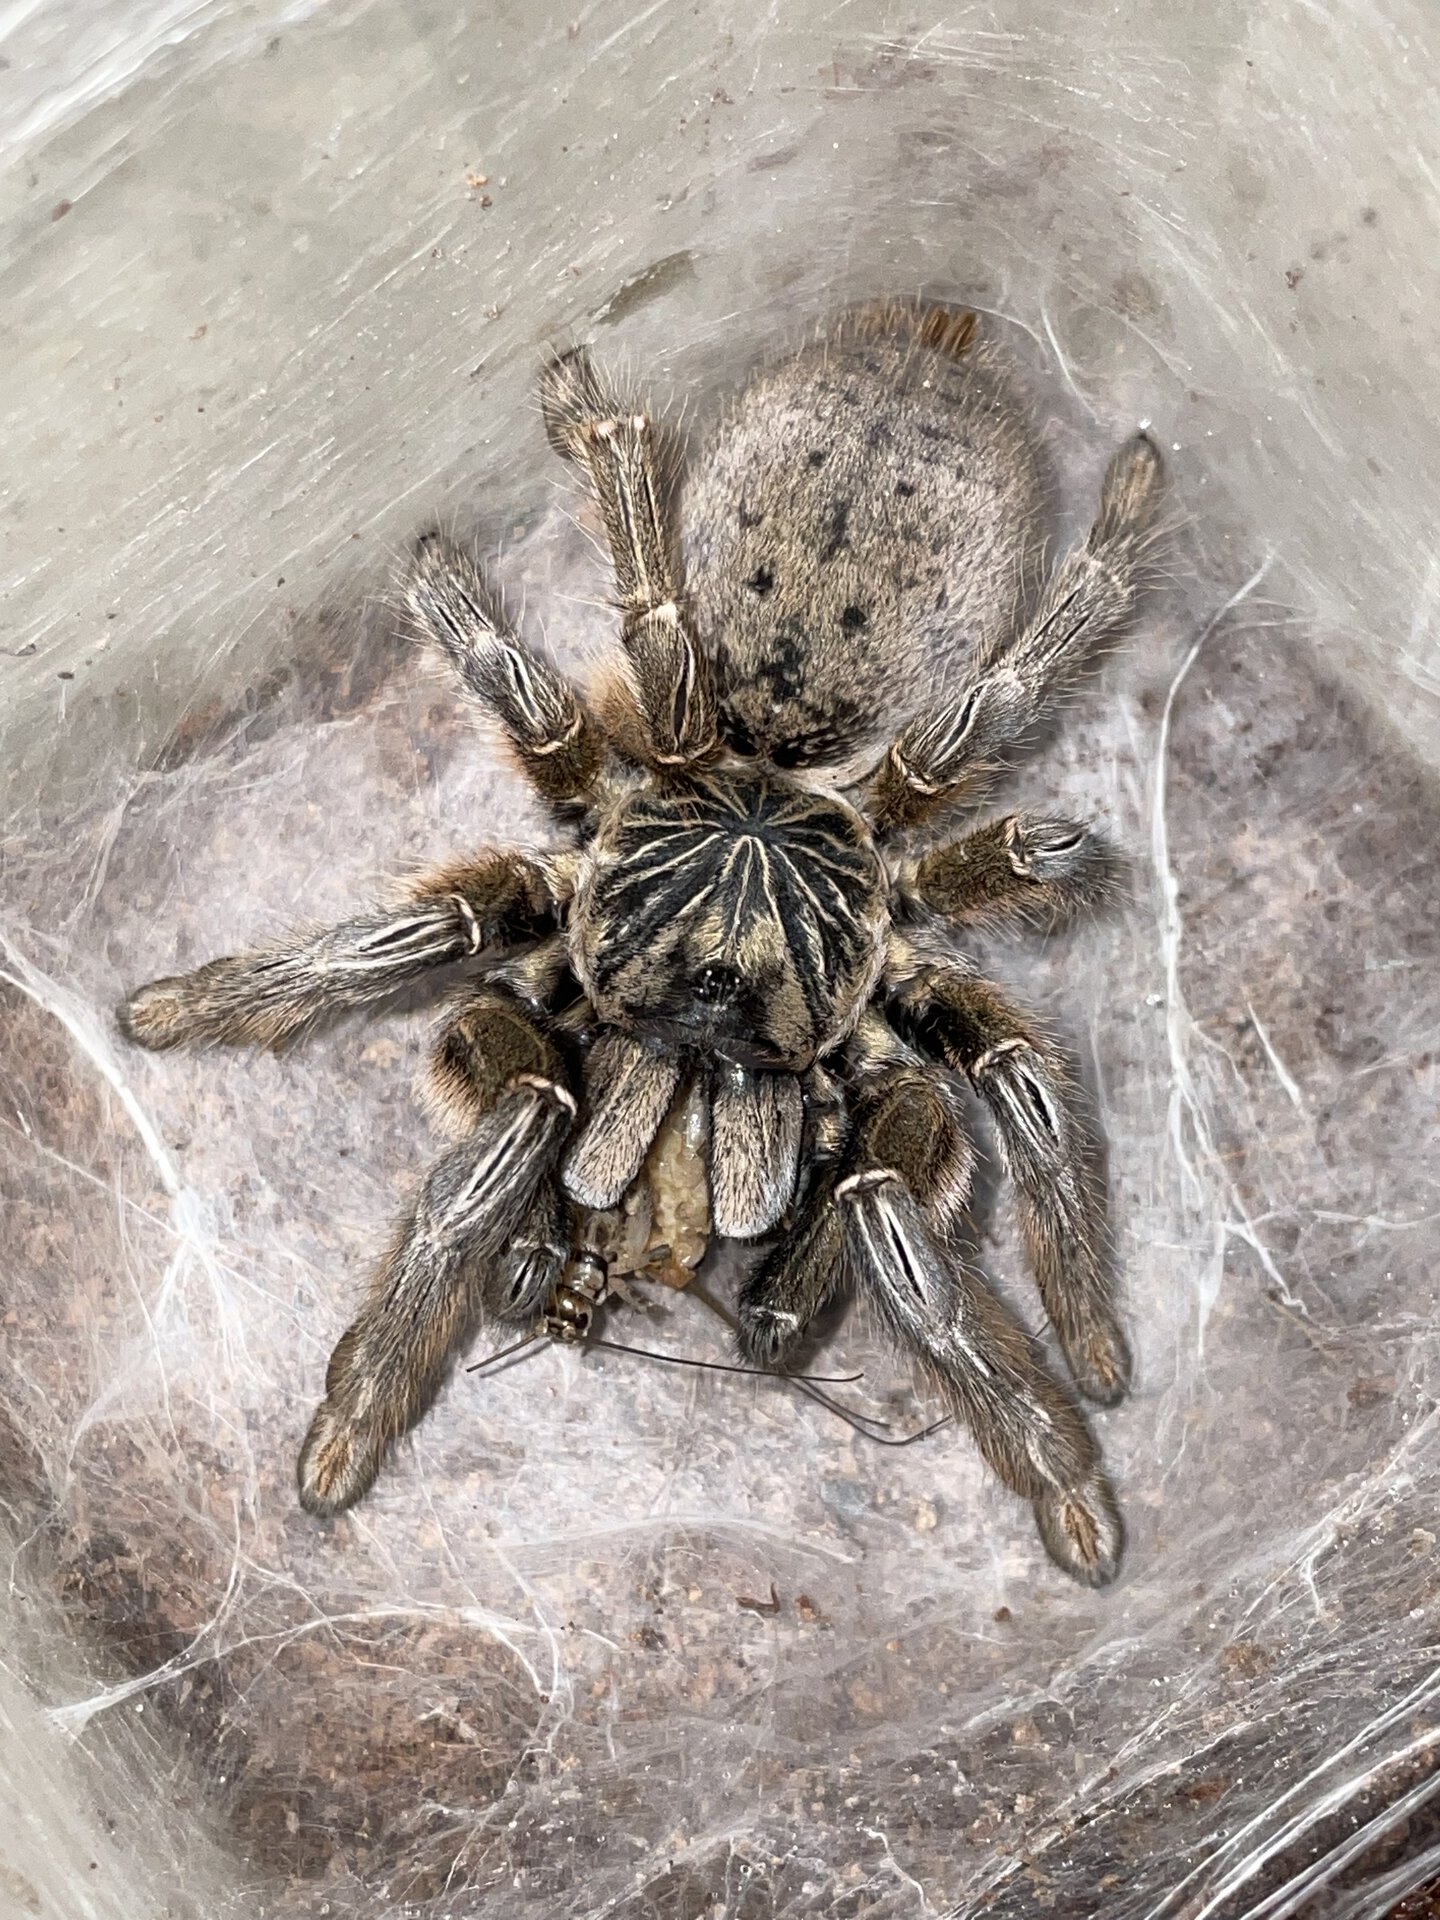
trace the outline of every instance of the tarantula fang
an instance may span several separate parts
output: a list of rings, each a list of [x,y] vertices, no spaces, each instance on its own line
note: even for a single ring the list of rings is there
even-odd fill
[[[1046,1549],[1076,1579],[1099,1586],[1118,1570],[1122,1522],[1080,1408],[960,1248],[972,1173],[968,1102],[987,1109],[1046,1313],[1080,1394],[1108,1406],[1125,1394],[1132,1364],[1114,1306],[1103,1193],[1078,1095],[1059,1048],[964,953],[965,929],[1055,922],[1113,895],[1119,858],[1093,827],[1050,813],[1012,813],[917,853],[899,835],[979,798],[1130,616],[1154,535],[1162,462],[1143,433],[1113,455],[1093,526],[1037,594],[1045,500],[1036,437],[973,313],[887,300],[847,315],[753,379],[707,441],[687,480],[683,552],[676,486],[649,414],[615,395],[582,349],[551,359],[541,385],[549,441],[588,481],[614,565],[623,659],[593,704],[520,639],[477,565],[436,533],[420,539],[406,586],[412,616],[499,727],[568,841],[537,855],[489,848],[436,869],[383,908],[140,988],[119,1011],[125,1034],[150,1049],[202,1041],[280,1046],[331,1014],[376,1004],[436,970],[485,955],[448,1012],[431,1074],[457,1139],[425,1179],[332,1362],[298,1467],[301,1503],[317,1516],[342,1512],[369,1490],[388,1451],[433,1402],[455,1354],[483,1318],[531,1327],[589,1307],[563,1290],[600,1225],[616,1232],[647,1189],[695,1234],[694,1185],[713,1236],[760,1244],[736,1302],[742,1358],[771,1367],[787,1359],[836,1287],[851,1284],[960,1418],[998,1478],[1032,1504]],[[962,667],[948,692],[930,693],[936,660]]]

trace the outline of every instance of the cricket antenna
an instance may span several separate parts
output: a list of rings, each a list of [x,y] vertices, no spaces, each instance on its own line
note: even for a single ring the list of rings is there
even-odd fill
[[[887,1447],[905,1447],[924,1439],[950,1423],[954,1416],[948,1414],[909,1434],[896,1435],[889,1432],[887,1423],[877,1418],[852,1411],[822,1392],[812,1376],[775,1370],[770,1376],[792,1383],[797,1390],[823,1407],[863,1438]],[[734,1332],[739,1329],[734,1314],[698,1280],[692,1280],[687,1291],[695,1296]]]
[[[863,1378],[863,1373],[857,1372],[839,1376],[809,1375],[793,1375],[774,1369],[702,1360],[687,1356],[673,1355],[639,1346],[624,1344],[592,1335],[584,1345],[638,1356],[661,1363],[764,1378],[818,1381],[827,1384],[850,1384]]]
[[[588,1348],[598,1348],[634,1355],[659,1363],[766,1378],[815,1381],[825,1384],[850,1384],[864,1377],[860,1372],[837,1376],[785,1374],[775,1370],[737,1364],[703,1360],[622,1343],[591,1334],[575,1344]],[[531,1334],[466,1367],[468,1373],[495,1371],[505,1362],[551,1338],[542,1331]]]
[[[555,1341],[631,1354],[657,1363],[783,1381],[819,1405],[865,1439],[887,1448],[912,1446],[950,1423],[953,1416],[947,1414],[909,1434],[893,1434],[884,1420],[848,1409],[822,1390],[823,1386],[852,1383],[864,1377],[862,1372],[836,1376],[813,1375],[725,1362],[707,1361],[610,1340],[589,1332],[590,1318],[586,1313],[570,1335],[549,1332],[547,1324],[464,1369],[470,1373],[489,1373],[520,1356]],[[696,1297],[733,1332],[738,1328],[734,1314],[699,1281],[693,1278],[685,1290]],[[586,1298],[591,1309],[604,1302],[605,1285],[602,1270]]]
[[[502,1363],[537,1345],[544,1336],[540,1332],[527,1335],[477,1362],[471,1364],[465,1368],[466,1373],[486,1372],[498,1369]]]

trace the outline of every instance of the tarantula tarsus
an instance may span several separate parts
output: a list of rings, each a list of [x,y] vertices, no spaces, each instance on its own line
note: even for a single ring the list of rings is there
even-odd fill
[[[406,588],[412,615],[491,716],[572,844],[542,853],[486,849],[433,871],[391,907],[140,988],[120,1012],[127,1036],[152,1049],[199,1041],[279,1045],[334,1011],[376,1003],[431,970],[480,954],[505,957],[459,990],[432,1068],[460,1138],[432,1169],[334,1357],[297,1467],[302,1504],[318,1516],[345,1510],[370,1488],[389,1448],[426,1410],[479,1318],[535,1325],[600,1216],[623,1205],[677,1101],[707,1098],[711,1232],[764,1246],[737,1296],[744,1359],[779,1366],[840,1283],[852,1284],[966,1424],[994,1473],[1032,1504],[1046,1548],[1078,1580],[1107,1583],[1121,1556],[1122,1524],[1086,1421],[1020,1326],[960,1251],[973,1163],[965,1096],[988,1109],[1045,1309],[1081,1394],[1105,1406],[1125,1393],[1131,1364],[1113,1302],[1101,1180],[1074,1086],[1058,1049],[960,950],[964,929],[1052,921],[1104,899],[1116,885],[1117,856],[1089,825],[1048,813],[1014,813],[918,854],[908,830],[979,796],[1130,615],[1161,489],[1160,456],[1142,433],[1110,460],[1094,525],[1038,592],[1045,504],[1036,436],[971,312],[889,300],[848,314],[750,384],[708,441],[686,484],[686,581],[673,480],[650,417],[621,403],[579,348],[552,359],[541,380],[546,434],[594,490],[618,586],[624,660],[592,705],[522,641],[472,560],[437,534],[420,540]],[[947,653],[964,664],[956,692],[927,696],[925,669]]]

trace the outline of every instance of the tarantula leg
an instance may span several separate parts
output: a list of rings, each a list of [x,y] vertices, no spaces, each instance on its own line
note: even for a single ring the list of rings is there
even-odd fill
[[[548,1173],[538,1184],[530,1208],[517,1225],[506,1246],[482,1279],[483,1302],[500,1321],[521,1325],[533,1323],[562,1277],[571,1251],[564,1201],[556,1179]]]
[[[447,1025],[430,1063],[429,1096],[438,1121],[459,1138],[471,1132],[513,1086],[557,1080],[564,1070],[556,1049],[509,986],[493,980],[469,988],[460,1011]],[[483,1305],[502,1321],[523,1322],[532,1319],[561,1275],[569,1251],[564,1206],[555,1174],[547,1172],[537,1187],[530,1209],[491,1268],[481,1276]]]
[[[680,1075],[680,1060],[613,1029],[602,1033],[586,1060],[586,1111],[580,1132],[566,1158],[562,1183],[572,1200],[599,1213],[616,1206],[637,1177],[675,1095]]]
[[[444,653],[466,689],[498,719],[532,785],[549,804],[561,809],[589,801],[605,762],[606,737],[568,680],[519,640],[481,572],[466,553],[434,532],[420,539],[406,588],[407,604],[423,630]]]
[[[923,967],[897,991],[893,1009],[898,1025],[926,1051],[967,1075],[991,1113],[1003,1158],[1018,1197],[1021,1232],[1048,1317],[1055,1328],[1078,1388],[1103,1406],[1116,1403],[1129,1387],[1131,1358],[1114,1309],[1103,1191],[1092,1142],[1078,1115],[1076,1090],[1055,1047],[990,983],[952,967]]]
[[[583,347],[553,358],[542,372],[541,397],[547,432],[558,453],[586,469],[602,516],[624,615],[622,639],[633,672],[643,734],[643,756],[662,767],[690,767],[709,761],[718,750],[717,702],[710,662],[701,650],[685,608],[680,581],[678,532],[670,510],[670,493],[660,469],[653,423],[645,412],[625,408],[603,385]]]
[[[880,1034],[878,1020],[863,1020],[850,1055],[861,1077],[861,1112],[840,1179],[814,1195],[797,1232],[745,1283],[738,1302],[740,1351],[756,1363],[779,1363],[842,1271],[852,1272],[891,1334],[914,1354],[948,1403],[967,1424],[988,1464],[1011,1489],[1032,1502],[1043,1541],[1054,1559],[1075,1578],[1095,1586],[1111,1580],[1118,1566],[1123,1536],[1114,1497],[1098,1465],[1094,1443],[1079,1410],[1045,1368],[1026,1333],[978,1277],[968,1271],[949,1243],[968,1198],[973,1155],[948,1088],[935,1073],[906,1063],[897,1042]]]
[[[531,1012],[502,980],[489,979],[466,984],[454,1004],[429,1062],[428,1102],[436,1118],[455,1138],[464,1138],[497,1103],[506,1089],[520,1078],[562,1078],[562,1063],[553,1042],[539,1029]]]
[[[957,361],[971,352],[980,330],[979,316],[972,310],[917,300],[889,296],[873,300],[852,311],[843,325],[861,337],[911,338]]]
[[[468,1136],[514,1087],[561,1082],[565,1073],[560,1053],[510,986],[495,979],[469,986],[458,1011],[448,1023],[431,1058],[428,1093],[434,1116],[459,1139]],[[503,1321],[523,1322],[533,1318],[562,1272],[569,1251],[564,1205],[554,1170],[544,1172],[530,1206],[501,1253],[479,1276],[483,1307]]]
[[[519,854],[497,850],[436,870],[411,887],[395,909],[368,914],[327,929],[295,932],[263,950],[214,960],[187,974],[155,980],[136,990],[116,1012],[125,1037],[150,1049],[166,1049],[193,1042],[280,1046],[327,1016],[382,1000],[435,968],[464,959],[489,946],[534,938],[554,924],[554,900],[542,870]]]
[[[950,1097],[933,1073],[902,1065],[882,1072],[865,1104],[843,1171],[847,1181],[877,1166],[902,1166],[913,1191],[920,1197],[932,1221],[946,1231],[960,1220],[968,1196],[973,1156]],[[737,1335],[742,1356],[753,1364],[780,1366],[839,1282],[843,1269],[845,1214],[836,1204],[836,1178],[833,1174],[812,1188],[793,1232],[786,1236],[742,1283],[737,1302]],[[866,1019],[858,1043],[865,1049],[868,1029],[879,1024]],[[897,1051],[892,1038],[887,1052]]]
[[[1056,815],[1016,814],[1000,818],[901,867],[899,885],[906,902],[944,915],[959,925],[997,928],[1015,925],[1052,926],[1076,914],[1108,905],[1123,891],[1124,862],[1107,838],[1092,827]]]
[[[1162,469],[1158,449],[1146,434],[1138,434],[1115,453],[1105,475],[1098,514],[1085,543],[1069,552],[1052,576],[1028,625],[1015,642],[980,656],[957,694],[909,723],[868,782],[867,805],[878,830],[902,828],[922,820],[939,806],[976,797],[1006,765],[1011,750],[1038,724],[1103,646],[1115,639],[1130,615],[1139,585],[1161,487]]]
[[[882,1169],[897,1174],[923,1209],[928,1220],[942,1235],[949,1236],[962,1224],[969,1199],[974,1165],[973,1149],[960,1117],[958,1096],[933,1069],[905,1064],[888,1066],[875,1076],[862,1098],[860,1116],[841,1186]],[[857,1033],[857,1045],[864,1047],[872,1021],[866,1021]]]
[[[1026,1333],[988,1288],[932,1233],[919,1202],[897,1170],[875,1166],[848,1177],[836,1190],[848,1207],[847,1239],[860,1281],[890,1333],[914,1353],[938,1390],[966,1423],[990,1468],[1016,1493],[1031,1500],[1045,1547],[1062,1568],[1084,1584],[1100,1586],[1115,1577],[1124,1540],[1113,1492],[1099,1467],[1094,1443],[1079,1410],[1045,1369]]]
[[[741,1356],[751,1364],[779,1368],[842,1278],[843,1220],[832,1201],[836,1171],[851,1131],[841,1086],[826,1068],[814,1065],[803,1078],[804,1111],[800,1163],[804,1192],[790,1229],[743,1281],[737,1301],[736,1338]]]
[[[835,1203],[833,1178],[813,1187],[792,1230],[781,1239],[742,1283],[736,1300],[736,1343],[741,1358],[751,1365],[780,1370],[843,1277],[844,1219]]]
[[[769,1231],[782,1215],[794,1194],[804,1114],[799,1080],[792,1074],[759,1072],[732,1065],[718,1068],[712,1102],[711,1171],[713,1225],[717,1236],[751,1240]]]
[[[433,1404],[453,1356],[486,1306],[506,1319],[524,1318],[534,1311],[556,1272],[556,1240],[563,1240],[563,1217],[552,1170],[575,1115],[575,1100],[558,1078],[559,1058],[535,1029],[531,1063],[543,1071],[517,1071],[470,1132],[434,1165],[409,1216],[377,1272],[359,1314],[334,1350],[326,1376],[326,1394],[313,1419],[296,1468],[301,1504],[319,1517],[344,1511],[369,1490],[392,1444]],[[467,1015],[470,1044],[476,1046],[487,1008],[476,1006]],[[513,1045],[513,1026],[500,1032]]]

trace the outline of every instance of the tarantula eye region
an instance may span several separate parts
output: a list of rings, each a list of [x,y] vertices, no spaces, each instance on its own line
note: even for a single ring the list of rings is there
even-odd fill
[[[603,1020],[639,1037],[757,1070],[802,1072],[840,1036],[855,1007],[873,987],[883,956],[879,936],[889,904],[887,875],[859,816],[839,798],[815,794],[772,772],[733,771],[675,782],[629,796],[603,826],[587,855],[571,915],[571,943],[580,978]]]
[[[739,997],[743,984],[740,975],[732,968],[722,964],[710,964],[701,969],[693,984],[694,997],[704,1006],[722,1007],[730,1005]]]

